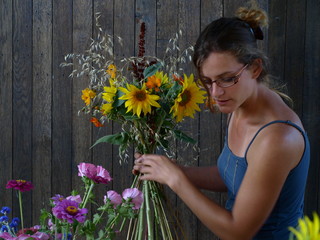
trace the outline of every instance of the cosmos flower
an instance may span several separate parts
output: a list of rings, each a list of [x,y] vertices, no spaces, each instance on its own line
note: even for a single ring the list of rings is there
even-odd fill
[[[182,87],[183,85],[182,92],[176,97],[175,102],[170,111],[176,119],[177,122],[181,122],[184,117],[188,116],[192,118],[194,117],[195,111],[200,111],[198,104],[203,103],[204,103],[205,96],[204,96],[206,92],[202,90],[198,87],[194,81],[194,79],[193,75],[190,75],[189,79],[185,74],[184,76],[184,80],[182,83]]]
[[[146,90],[146,86],[144,83],[143,85],[141,89],[140,89],[135,86],[131,84],[127,84],[127,88],[125,88],[119,87],[120,90],[125,93],[125,94],[118,99],[122,100],[126,100],[125,105],[126,109],[127,107],[127,112],[133,111],[133,114],[135,114],[139,117],[140,117],[142,111],[144,114],[151,113],[151,108],[152,106],[156,107],[160,107],[160,105],[156,102],[160,97],[157,95],[152,95]]]
[[[130,202],[134,204],[133,209],[139,209],[141,207],[143,200],[143,193],[136,188],[128,188],[124,190],[122,194],[123,199]]]
[[[20,191],[23,192],[29,191],[33,189],[34,187],[32,183],[28,181],[24,180],[12,180],[8,181],[8,182],[6,186],[7,189],[12,188]]]
[[[112,190],[111,190],[106,193],[108,194],[104,196],[104,203],[106,204],[109,199],[110,201],[110,203],[114,205],[114,209],[115,208],[122,203],[122,199],[121,195],[116,192]]]
[[[79,203],[78,203],[75,201],[64,199],[66,200],[62,200],[59,204],[55,206],[52,210],[53,215],[59,219],[65,220],[70,223],[73,223],[74,220],[78,220],[77,221],[82,223],[85,219],[85,214],[89,211],[85,208],[80,209],[79,207]]]
[[[88,88],[87,88],[83,90],[82,91],[82,95],[81,97],[83,101],[84,101],[86,105],[89,105],[91,103],[91,99],[93,99],[96,95],[96,93],[92,90]]]

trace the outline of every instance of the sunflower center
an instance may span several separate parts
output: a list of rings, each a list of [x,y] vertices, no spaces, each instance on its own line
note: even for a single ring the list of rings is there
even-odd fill
[[[181,101],[179,103],[180,106],[184,106],[189,103],[189,102],[191,99],[191,95],[190,91],[186,90],[181,94]]]
[[[66,209],[67,212],[71,215],[75,215],[78,211],[77,207],[73,206],[68,206]]]
[[[144,101],[146,98],[146,92],[142,90],[138,91],[135,93],[135,98],[139,101]]]

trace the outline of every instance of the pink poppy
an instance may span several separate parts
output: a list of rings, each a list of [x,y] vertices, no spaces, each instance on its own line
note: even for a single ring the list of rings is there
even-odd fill
[[[133,209],[139,209],[141,207],[143,200],[143,193],[136,188],[128,188],[123,191],[122,196],[124,199],[130,202],[134,203],[134,205]]]
[[[108,199],[109,199],[111,204],[113,204],[115,208],[122,203],[122,199],[121,195],[116,192],[112,190],[108,191],[106,196],[104,196],[104,201],[105,205]]]
[[[110,182],[113,179],[110,176],[109,172],[101,166],[97,166],[96,170],[96,174],[95,179],[92,179],[97,183],[102,183],[106,184]]]
[[[79,169],[78,176],[84,177],[84,176],[92,180],[96,183],[102,183],[106,184],[110,182],[112,179],[110,176],[109,172],[101,166],[96,166],[90,163],[80,163],[78,166],[78,171]]]

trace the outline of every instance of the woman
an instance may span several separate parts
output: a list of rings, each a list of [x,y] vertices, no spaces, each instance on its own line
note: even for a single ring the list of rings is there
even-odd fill
[[[259,26],[266,22],[266,16],[264,12],[258,9],[251,9],[239,8],[237,18],[221,18],[208,25],[201,34],[196,43],[193,61],[197,68],[202,85],[206,88],[209,98],[222,113],[228,114],[228,124],[224,148],[218,160],[218,166],[203,168],[189,167],[180,167],[166,157],[158,155],[144,155],[136,154],[134,170],[142,172],[140,180],[152,180],[168,185],[209,229],[222,239],[240,240],[245,239],[289,239],[288,226],[296,226],[298,218],[303,217],[303,201],[309,163],[310,152],[308,140],[299,117],[290,109],[282,99],[284,95],[268,87],[267,58],[257,47],[257,39],[263,39],[263,34]],[[228,191],[228,199],[225,209],[203,195],[199,189],[206,189],[216,191]]]

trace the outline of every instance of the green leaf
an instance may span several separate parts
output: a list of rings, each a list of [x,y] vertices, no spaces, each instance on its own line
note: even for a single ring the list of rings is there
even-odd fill
[[[182,131],[178,130],[173,130],[173,132],[176,138],[182,140],[186,142],[188,142],[192,144],[195,144],[196,142],[196,140],[195,140],[184,133]]]
[[[143,76],[144,74],[144,78],[147,78],[155,74],[159,69],[159,68],[163,66],[164,65],[160,62],[157,63],[152,65],[144,69]]]
[[[112,105],[116,108],[121,106],[125,101],[126,100],[120,100],[119,98],[124,95],[126,94],[121,91],[119,89],[116,93],[116,97],[115,100]]]
[[[171,87],[166,96],[167,99],[174,98],[176,98],[177,94],[180,93],[180,89],[182,88],[182,84],[181,86],[178,82],[174,82],[173,86]]]
[[[95,142],[91,147],[91,148],[100,143],[102,143],[104,142],[113,144],[118,145],[125,144],[128,139],[128,134],[124,132],[120,132],[122,133],[112,134],[114,135],[109,135],[102,137]]]

